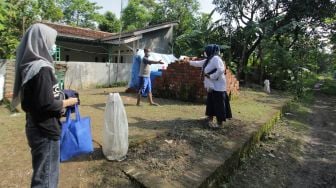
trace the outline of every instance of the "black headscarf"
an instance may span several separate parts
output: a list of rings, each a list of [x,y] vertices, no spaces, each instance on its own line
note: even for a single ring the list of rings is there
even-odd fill
[[[218,55],[220,51],[220,47],[218,45],[214,44],[210,44],[206,46],[204,52],[206,53],[207,57],[207,58],[204,64],[203,63],[202,72],[202,78],[204,75],[204,70],[207,65],[212,58],[216,55]]]

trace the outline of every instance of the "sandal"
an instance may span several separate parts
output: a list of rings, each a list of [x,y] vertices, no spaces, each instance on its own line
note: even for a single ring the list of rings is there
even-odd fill
[[[218,124],[217,126],[217,124],[212,122],[208,122],[208,124],[209,128],[214,129],[219,129],[220,128]]]

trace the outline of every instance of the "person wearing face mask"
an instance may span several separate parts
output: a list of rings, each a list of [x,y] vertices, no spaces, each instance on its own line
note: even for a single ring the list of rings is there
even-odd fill
[[[57,34],[57,31],[43,24],[38,23],[32,25],[27,31],[22,38],[16,53],[15,80],[13,92],[12,108],[16,108],[20,103],[23,110],[26,114],[26,136],[31,149],[33,173],[31,183],[31,187],[57,187],[59,174],[60,152],[60,142],[61,124],[60,119],[63,108],[74,105],[78,102],[78,98],[71,98],[64,100],[55,75],[55,71],[52,56]]]
[[[201,78],[207,91],[206,110],[205,114],[206,114],[208,121],[208,126],[211,128],[219,128],[224,120],[225,122],[227,118],[232,118],[231,108],[230,107],[229,98],[226,92],[226,86],[225,67],[224,63],[219,56],[220,49],[218,45],[214,44],[206,45],[204,52],[206,59],[199,61],[190,61],[189,64],[196,67],[202,67]],[[213,123],[213,117],[216,116],[217,124]]]

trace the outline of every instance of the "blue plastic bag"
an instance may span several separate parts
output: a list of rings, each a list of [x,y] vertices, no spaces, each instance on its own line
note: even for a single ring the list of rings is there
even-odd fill
[[[62,129],[60,145],[60,161],[66,161],[76,156],[93,152],[93,147],[91,131],[91,122],[90,117],[86,117],[82,118],[80,116],[79,110],[77,105],[75,105],[75,110],[76,118],[71,120],[71,110],[66,110],[66,121],[62,125]]]

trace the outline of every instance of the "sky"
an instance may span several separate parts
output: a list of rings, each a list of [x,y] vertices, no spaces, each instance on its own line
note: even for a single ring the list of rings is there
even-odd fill
[[[119,17],[121,8],[121,1],[125,2],[123,4],[124,8],[126,6],[127,0],[89,0],[92,2],[96,2],[99,6],[103,7],[100,11],[101,14],[103,14],[107,11],[111,11],[117,15],[117,17]],[[212,0],[199,0],[200,4],[200,12],[206,13],[210,13],[213,9],[215,7],[212,3]],[[213,19],[214,21],[219,19],[220,17],[221,16],[217,13],[216,12],[213,16]]]

